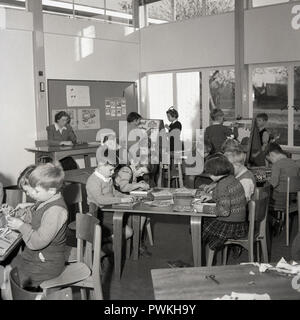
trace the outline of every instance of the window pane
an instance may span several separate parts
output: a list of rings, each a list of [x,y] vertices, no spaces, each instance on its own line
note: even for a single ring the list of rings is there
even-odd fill
[[[253,107],[254,118],[259,113],[266,113],[269,118],[267,126],[271,134],[275,137],[279,136],[278,142],[284,145],[288,145],[288,112],[286,108],[288,103],[288,94],[287,90],[288,78],[288,71],[286,67],[268,67],[266,68],[256,68],[253,72],[252,76],[254,96],[253,97],[254,100]]]
[[[152,119],[163,119],[165,123],[168,123],[167,119],[166,112],[169,107],[173,106],[173,77],[171,72],[167,74],[154,74],[148,76],[148,89],[149,111],[149,117]]]
[[[203,8],[203,0],[175,0],[176,8],[176,20],[181,20],[203,15],[204,15]]]
[[[295,74],[295,85],[294,90],[295,94],[294,101],[294,106],[297,107],[295,111],[294,114],[294,145],[296,146],[300,146],[300,66],[296,66],[295,69],[294,76]],[[299,107],[299,111],[296,111],[298,109]]]
[[[257,7],[261,6],[272,5],[276,4],[289,2],[289,0],[251,0],[253,1],[252,4],[253,2],[253,7]]]
[[[234,4],[234,0],[207,0],[206,2],[207,10],[206,8],[207,15],[211,15],[223,13],[227,12],[234,11],[235,6]]]
[[[231,119],[235,118],[235,74],[233,68],[228,70],[214,70],[210,72],[210,79],[209,83],[210,87],[210,110],[215,109],[213,108],[218,108],[222,109],[225,115],[225,119]]]
[[[148,9],[149,24],[150,23],[161,23],[171,21],[173,20],[172,13],[171,0],[163,0],[147,5]],[[157,22],[153,21],[151,20],[158,20]]]
[[[200,128],[200,81],[199,72],[188,72],[186,73],[179,73],[175,76],[177,76],[177,107],[179,114],[179,120],[182,124],[183,133],[188,129],[193,130],[193,135],[192,137],[188,131],[186,131],[186,136],[184,133],[183,136],[184,140],[192,140],[189,138],[195,137],[195,130]]]

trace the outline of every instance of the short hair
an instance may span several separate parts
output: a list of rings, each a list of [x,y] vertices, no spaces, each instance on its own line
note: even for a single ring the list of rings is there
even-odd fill
[[[173,118],[174,118],[178,119],[179,115],[178,111],[173,107],[171,107],[167,110],[166,114],[168,114]]]
[[[230,151],[227,151],[225,154],[230,163],[235,164],[239,164],[244,165],[245,163],[246,155],[242,147],[238,146],[238,147]]]
[[[224,113],[221,109],[217,108],[212,110],[210,115],[212,120],[214,121],[222,118],[223,116],[224,118]]]
[[[232,139],[228,138],[228,140],[227,138],[223,144],[222,143],[221,150],[223,153],[232,151],[239,147],[240,145],[240,144],[236,139]]]
[[[69,122],[70,118],[70,117],[68,113],[64,111],[61,111],[55,114],[55,120],[56,124],[62,117],[67,117]]]
[[[36,167],[32,172],[29,177],[28,181],[30,186],[34,188],[38,186],[40,186],[45,189],[48,190],[51,188],[55,188],[59,191],[63,185],[65,175],[62,166],[57,162],[55,163],[51,163],[41,164]]]
[[[208,160],[205,162],[204,171],[205,173],[210,174],[216,176],[227,176],[232,175],[234,174],[234,170],[233,166],[225,156],[215,156],[217,157],[212,157]]]
[[[36,168],[38,166],[34,165],[30,165],[26,167],[20,174],[17,181],[17,185],[19,189],[23,189],[24,185],[30,184],[29,183],[29,181],[28,181],[31,174]]]
[[[257,119],[261,119],[266,122],[268,121],[268,115],[265,113],[261,113],[257,115],[256,118]]]
[[[266,151],[266,155],[268,155],[272,152],[279,154],[287,155],[282,149],[280,145],[276,143],[270,143],[267,148]]]
[[[142,116],[136,112],[132,112],[128,114],[127,118],[127,122],[130,123],[131,123],[136,120],[142,119]]]

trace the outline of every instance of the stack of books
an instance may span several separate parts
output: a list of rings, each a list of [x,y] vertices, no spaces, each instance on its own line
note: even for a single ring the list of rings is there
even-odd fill
[[[151,193],[153,196],[155,201],[156,200],[169,200],[173,199],[173,194],[168,190],[161,189],[162,190],[155,191],[154,189]]]
[[[145,198],[149,196],[151,192],[150,190],[133,190],[135,191],[131,191],[130,194],[131,196],[138,197],[138,198],[145,197]]]

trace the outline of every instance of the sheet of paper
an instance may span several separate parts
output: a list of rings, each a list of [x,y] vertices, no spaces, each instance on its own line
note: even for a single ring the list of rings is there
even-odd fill
[[[89,86],[79,86],[67,85],[66,88],[67,106],[70,107],[89,107],[91,106],[90,97],[90,90]]]

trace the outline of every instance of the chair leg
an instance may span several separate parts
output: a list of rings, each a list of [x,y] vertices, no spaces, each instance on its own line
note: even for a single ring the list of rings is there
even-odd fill
[[[264,263],[268,263],[268,251],[266,238],[265,238],[260,241],[262,250],[263,257]]]
[[[289,212],[286,212],[286,246],[289,246]]]
[[[209,247],[208,249],[208,257],[207,266],[212,266],[214,257],[215,251],[210,249]]]
[[[150,245],[152,246],[154,245],[152,232],[150,219],[148,218],[146,222],[147,233],[149,240]]]
[[[87,290],[83,288],[80,289],[81,296],[81,300],[87,300]]]
[[[254,244],[253,242],[249,244],[248,252],[249,262],[254,262]]]
[[[131,254],[132,241],[132,237],[131,237],[127,239],[126,240],[126,236],[125,235],[126,243],[126,259],[129,259]],[[129,216],[128,218],[127,225],[132,228],[132,216]]]
[[[257,262],[260,262],[260,241],[258,241],[256,242],[257,248],[256,254],[257,258]]]
[[[226,265],[227,263],[228,248],[228,247],[229,246],[225,245],[222,253],[223,255],[223,265]]]

